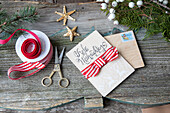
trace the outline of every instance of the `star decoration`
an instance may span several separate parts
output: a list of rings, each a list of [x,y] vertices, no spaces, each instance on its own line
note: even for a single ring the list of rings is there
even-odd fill
[[[73,37],[76,36],[80,36],[80,34],[76,32],[75,32],[77,28],[77,26],[76,26],[72,29],[70,29],[67,25],[66,27],[68,32],[65,34],[64,35],[65,37],[68,36],[70,37],[70,41],[73,41]]]
[[[66,25],[67,19],[69,19],[74,21],[76,20],[69,15],[73,14],[76,10],[71,11],[67,13],[66,10],[66,6],[64,6],[63,9],[63,13],[61,13],[56,11],[54,12],[62,17],[58,19],[57,20],[58,23],[59,21],[63,20],[63,25]]]

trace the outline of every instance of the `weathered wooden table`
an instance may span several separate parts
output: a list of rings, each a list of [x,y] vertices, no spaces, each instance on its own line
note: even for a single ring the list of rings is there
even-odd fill
[[[9,67],[17,64],[21,62],[15,51],[15,39],[4,46],[0,47],[0,107],[13,109],[34,110],[46,109],[58,106],[74,101],[78,99],[85,98],[85,108],[99,107],[103,107],[102,98],[96,89],[91,85],[89,81],[85,79],[79,71],[71,62],[65,55],[64,57],[62,67],[63,75],[69,79],[70,83],[69,87],[64,89],[59,87],[58,84],[59,77],[56,73],[53,79],[53,84],[49,87],[43,87],[41,84],[41,80],[44,76],[49,75],[53,68],[54,60],[54,56],[53,58],[46,68],[32,76],[27,78],[15,81],[9,80],[6,74]],[[139,46],[146,66],[144,68],[138,69],[127,79],[107,96],[106,98],[128,103],[132,103],[142,105],[150,105],[157,104],[170,103],[170,44],[161,39],[161,34],[159,34],[146,40],[142,41],[145,34],[145,30],[141,29],[138,34],[136,34]],[[114,26],[112,22],[108,21],[106,16],[100,10],[99,4],[93,3],[82,3],[66,4],[68,11],[75,9],[78,11],[71,16],[77,19],[77,22],[68,21],[67,25],[71,27],[78,26],[78,31],[81,35],[81,37],[75,37],[74,41],[70,43],[69,38],[62,37],[62,33],[66,32],[65,28],[62,24],[62,22],[56,22],[56,18],[60,17],[53,12],[56,11],[62,12],[63,5],[46,4],[37,2],[12,2],[0,1],[2,7],[6,9],[10,12],[14,12],[19,8],[30,5],[36,6],[41,17],[36,23],[32,23],[26,24],[27,28],[43,31],[45,33],[50,37],[51,42],[53,46],[58,45],[60,51],[63,46],[66,46],[66,51],[69,51],[73,47],[86,36],[86,34],[90,32],[92,27],[93,27],[97,30],[103,34],[110,31],[115,27],[125,31],[127,30],[127,27],[121,26]]]

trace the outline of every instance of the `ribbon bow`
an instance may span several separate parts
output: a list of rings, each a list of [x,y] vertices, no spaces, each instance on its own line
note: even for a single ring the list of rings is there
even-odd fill
[[[85,78],[89,79],[87,78],[94,77],[99,73],[100,69],[101,68],[106,64],[111,61],[115,60],[118,56],[118,52],[116,47],[111,47],[107,50],[106,50],[104,54],[103,54],[91,64],[81,71],[81,72],[85,77]]]

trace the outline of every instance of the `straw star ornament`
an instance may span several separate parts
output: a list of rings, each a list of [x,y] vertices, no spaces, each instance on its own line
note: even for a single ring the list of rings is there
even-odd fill
[[[63,20],[63,25],[66,25],[67,19],[69,19],[74,21],[76,20],[69,15],[73,14],[76,10],[71,11],[67,13],[66,8],[66,6],[64,6],[63,9],[63,13],[61,13],[56,11],[54,12],[62,17],[58,19],[57,20],[58,23],[59,21]]]
[[[68,36],[70,37],[70,41],[73,41],[73,37],[76,36],[80,36],[80,34],[76,32],[75,32],[77,28],[77,26],[76,26],[72,29],[70,29],[67,25],[66,27],[68,32],[65,34],[64,35],[65,37]]]

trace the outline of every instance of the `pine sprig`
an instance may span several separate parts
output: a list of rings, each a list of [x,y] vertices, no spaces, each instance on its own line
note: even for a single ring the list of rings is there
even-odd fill
[[[117,6],[116,7],[112,7],[112,2],[116,0],[110,0],[109,3],[107,3],[108,8],[101,11],[108,13],[109,9],[114,8],[116,12],[115,11],[116,18],[115,16],[114,20],[118,20],[120,24],[124,25],[129,27],[129,29],[137,31],[141,28],[145,28],[146,30],[146,34],[144,38],[145,39],[150,37],[161,32],[163,37],[162,38],[169,42],[170,42],[170,15],[167,10],[169,10],[169,4],[166,6],[157,2],[156,0],[141,0],[143,1],[143,5],[140,7],[139,7],[136,5],[132,8],[129,8],[127,4],[133,0],[125,0],[124,2],[119,2]],[[134,0],[132,1],[136,4],[136,2],[139,0]]]
[[[13,14],[14,15],[8,15],[6,11],[1,9],[0,7],[0,33],[6,33],[11,34],[18,28],[23,28],[23,22],[33,22],[39,18],[37,17],[39,17],[35,7],[31,7],[33,6],[29,7],[29,6],[27,7],[26,7],[22,9],[21,9]],[[18,33],[14,35],[17,36],[22,32],[17,32]],[[5,37],[3,36],[3,38],[7,38]]]

